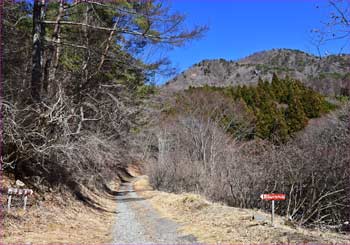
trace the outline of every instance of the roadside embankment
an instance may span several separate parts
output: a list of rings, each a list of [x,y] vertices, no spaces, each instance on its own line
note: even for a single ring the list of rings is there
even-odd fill
[[[115,221],[115,214],[116,206],[115,197],[107,194],[98,194],[83,187],[84,196],[88,197],[90,201],[89,205],[79,202],[72,194],[59,192],[60,193],[51,192],[38,195],[36,194],[28,200],[29,205],[26,212],[21,209],[18,204],[8,212],[5,207],[7,199],[6,192],[2,192],[2,205],[1,244],[57,244],[61,243],[76,244],[95,244],[112,243],[112,237],[111,231]],[[2,176],[1,186],[3,190],[12,185],[13,180],[5,176]],[[118,183],[111,183],[110,187],[112,190],[118,187]]]
[[[192,234],[197,237],[198,242],[210,244],[219,243],[231,244],[254,243],[299,243],[311,243],[350,244],[350,236],[333,232],[301,228],[279,216],[275,217],[275,227],[270,226],[270,214],[257,210],[245,209],[230,207],[217,203],[210,202],[198,195],[186,193],[180,194],[174,194],[151,190],[146,176],[138,177],[140,179],[134,183],[134,189],[142,196],[148,199],[155,209],[165,217],[175,221],[181,225],[180,231],[184,234]]]

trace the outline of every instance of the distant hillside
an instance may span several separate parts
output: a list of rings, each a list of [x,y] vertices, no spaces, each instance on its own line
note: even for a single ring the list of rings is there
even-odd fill
[[[279,79],[275,74],[271,82],[259,80],[256,86],[215,87],[206,85],[202,87],[192,87],[186,90],[176,93],[176,97],[174,105],[164,110],[171,118],[181,115],[188,116],[195,116],[199,118],[210,118],[210,120],[216,121],[225,131],[232,134],[236,139],[240,138],[251,139],[258,138],[267,139],[280,142],[286,142],[289,137],[295,133],[303,129],[311,118],[317,118],[337,107],[326,101],[324,97],[296,80],[288,79]]]
[[[164,89],[172,91],[177,91],[185,89],[191,86],[196,87],[205,85],[216,86],[221,86],[251,84],[257,83],[260,76],[264,80],[271,80],[273,73],[275,73],[280,77],[290,76],[301,81],[306,85],[311,87],[319,92],[329,95],[350,95],[350,55],[346,54],[338,55],[332,55],[322,58],[317,57],[298,50],[282,49],[274,49],[272,50],[259,52],[237,61],[228,61],[223,59],[209,60],[204,60],[193,66],[165,84]]]

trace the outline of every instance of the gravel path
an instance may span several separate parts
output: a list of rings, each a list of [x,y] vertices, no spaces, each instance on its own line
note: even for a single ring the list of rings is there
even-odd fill
[[[178,225],[173,221],[160,217],[158,213],[153,209],[150,203],[143,198],[138,196],[137,193],[132,190],[132,183],[122,183],[117,199],[117,212],[116,223],[113,230],[114,239],[113,240],[113,244],[191,244],[196,243],[196,238],[193,236],[183,236],[177,232]]]

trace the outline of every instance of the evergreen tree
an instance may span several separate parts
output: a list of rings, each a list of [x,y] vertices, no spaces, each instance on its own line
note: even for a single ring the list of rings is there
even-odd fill
[[[247,85],[243,85],[241,89],[241,94],[243,99],[247,104],[249,106],[254,107],[254,99],[253,97],[254,95],[251,88],[246,86]]]
[[[307,117],[310,118],[315,118],[321,116],[321,113],[324,111],[322,107],[323,103],[322,102],[322,98],[321,96],[310,89],[306,88],[303,92],[302,100],[303,108]]]
[[[284,116],[284,112],[282,110],[278,110],[276,114],[274,122],[272,128],[272,136],[274,141],[281,141],[283,144],[287,139],[289,134],[288,131],[288,126]],[[270,137],[271,139],[271,136]],[[273,137],[274,136],[276,137]]]
[[[275,73],[274,72],[272,77],[271,84],[271,90],[274,98],[278,100],[279,101],[281,100],[282,94],[282,86],[281,82]]]
[[[271,134],[271,125],[273,124],[273,120],[271,111],[267,110],[258,110],[256,114],[257,114],[257,118],[256,131],[257,136],[264,139],[269,138]]]
[[[303,107],[298,97],[293,95],[286,111],[286,120],[289,128],[289,132],[292,133],[296,132],[302,129],[306,126],[308,120],[305,113],[304,112]]]

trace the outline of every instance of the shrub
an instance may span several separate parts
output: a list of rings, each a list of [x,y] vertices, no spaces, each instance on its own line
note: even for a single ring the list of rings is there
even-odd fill
[[[218,201],[237,207],[270,209],[269,203],[260,200],[259,196],[263,193],[287,193],[287,200],[283,202],[278,202],[276,212],[286,216],[302,225],[315,225],[319,226],[338,225],[348,220],[350,213],[350,188],[348,184],[350,176],[349,166],[350,158],[350,104],[345,109],[335,114],[321,126],[309,127],[295,138],[284,144],[276,146],[266,141],[256,140],[242,143],[227,136],[220,126],[214,121],[201,118],[179,116],[177,120],[161,125],[153,136],[153,144],[158,146],[158,152],[153,152],[151,157],[147,157],[147,170],[152,185],[159,189],[176,192],[183,191],[201,193],[211,200]]]

